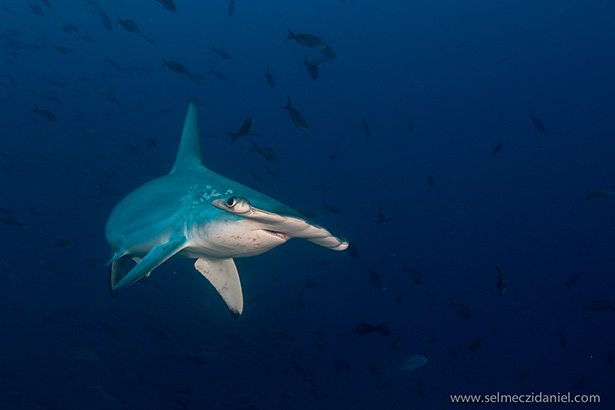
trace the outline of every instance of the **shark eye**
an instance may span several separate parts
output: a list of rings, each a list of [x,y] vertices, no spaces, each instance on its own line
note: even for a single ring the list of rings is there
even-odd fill
[[[236,197],[232,196],[226,200],[227,207],[228,205],[231,208],[233,208],[237,203]]]

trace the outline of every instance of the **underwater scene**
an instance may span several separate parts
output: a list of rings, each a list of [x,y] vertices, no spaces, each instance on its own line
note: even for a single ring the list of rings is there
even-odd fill
[[[3,0],[0,5],[0,229],[3,252],[0,264],[0,410],[175,409],[179,410],[352,409],[615,408],[615,9],[615,2],[596,0],[318,0],[272,1],[222,0]]]

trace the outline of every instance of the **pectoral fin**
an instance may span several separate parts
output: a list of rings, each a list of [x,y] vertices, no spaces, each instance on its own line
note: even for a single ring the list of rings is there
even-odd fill
[[[232,315],[236,318],[242,314],[243,308],[243,298],[241,285],[237,270],[235,265],[233,259],[199,258],[195,263],[195,268],[213,285],[227,305]]]
[[[185,247],[186,241],[183,235],[169,240],[167,243],[154,246],[126,275],[120,278],[120,270],[123,264],[123,258],[118,260],[113,263],[111,281],[112,291],[115,295],[118,289],[129,285],[135,282],[145,276]]]

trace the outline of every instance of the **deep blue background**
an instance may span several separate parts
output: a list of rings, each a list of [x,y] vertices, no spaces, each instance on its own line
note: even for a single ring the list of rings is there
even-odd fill
[[[172,14],[155,1],[53,1],[51,10],[38,0],[39,15],[23,0],[4,0],[0,9],[0,160],[2,256],[0,263],[0,406],[9,409],[224,409],[455,408],[448,394],[545,393],[601,394],[603,403],[586,408],[613,408],[615,312],[587,313],[584,306],[595,299],[615,303],[615,200],[583,200],[589,190],[613,188],[615,165],[615,3],[601,0],[467,0],[377,1],[358,0],[236,1],[234,16],[227,16],[228,1],[176,0],[178,11]],[[135,187],[171,169],[188,101],[197,101],[207,167],[304,211],[319,212],[318,223],[357,244],[359,259],[296,240],[259,257],[237,260],[246,299],[244,315],[235,321],[211,286],[184,260],[170,261],[113,300],[108,291],[108,249],[103,226],[115,203]],[[323,63],[316,81],[298,63],[321,53],[285,40],[288,29],[321,37],[337,53],[337,60]],[[180,62],[205,78],[201,87],[161,65],[164,58]],[[242,137],[231,146],[224,131],[236,131],[247,116],[256,117],[256,136]],[[309,132],[298,131],[283,109],[287,94],[309,123]],[[372,334],[356,339],[352,330],[361,323],[386,323],[392,335]],[[400,370],[404,361],[417,353],[427,356],[427,364],[411,373]],[[250,151],[253,142],[274,149],[280,158],[275,164]],[[151,42],[118,26],[117,17],[135,20]],[[445,307],[451,302],[467,304],[473,316],[467,320]],[[501,268],[507,288],[503,295],[497,294],[495,263]],[[533,113],[546,124],[548,135],[539,134],[528,117]],[[32,112],[34,104],[57,115],[53,123]],[[62,31],[62,24],[71,23],[92,42]],[[230,52],[234,59],[228,62],[211,52],[212,44]],[[369,269],[377,271],[387,290],[372,286]],[[418,269],[424,284],[415,285],[404,267]],[[277,84],[271,89],[262,77],[268,64]],[[103,26],[97,7],[114,22],[110,32]],[[121,73],[106,62],[107,57],[135,72]],[[228,83],[207,74],[211,67],[228,75]],[[376,224],[380,202],[390,223]],[[325,210],[324,203],[341,207],[341,216]],[[306,280],[317,282],[299,302]],[[362,117],[371,126],[372,138],[360,128]],[[503,143],[501,155],[491,156],[498,141]],[[53,45],[70,48],[74,52],[62,55]],[[406,127],[411,119],[417,125],[413,134]],[[479,338],[480,350],[467,350]],[[338,159],[328,158],[337,145]],[[399,350],[390,349],[398,336]]]

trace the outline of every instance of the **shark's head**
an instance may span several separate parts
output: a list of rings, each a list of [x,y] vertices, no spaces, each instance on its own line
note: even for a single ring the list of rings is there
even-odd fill
[[[253,206],[248,199],[236,195],[225,198],[214,200],[212,206],[235,217],[233,218],[220,218],[210,221],[217,224],[224,224],[224,227],[218,225],[215,230],[219,234],[223,229],[225,238],[232,241],[229,245],[239,253],[235,256],[249,256],[259,254],[278,246],[293,238],[301,238],[332,249],[343,250],[348,246],[347,241],[333,236],[326,230],[310,222],[293,212],[286,214],[276,213]]]

